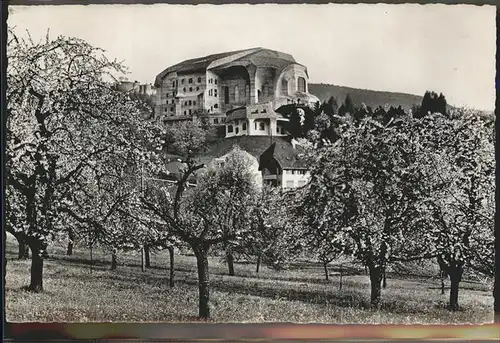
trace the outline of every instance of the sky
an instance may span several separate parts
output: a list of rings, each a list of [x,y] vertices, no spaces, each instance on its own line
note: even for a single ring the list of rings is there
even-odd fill
[[[242,4],[220,5],[156,5],[26,6],[9,6],[8,26],[15,27],[16,34],[25,34],[27,29],[35,40],[45,37],[48,28],[53,39],[60,35],[82,38],[92,45],[105,49],[108,57],[122,60],[130,71],[128,78],[143,83],[153,83],[156,75],[167,67],[183,60],[220,52],[256,47],[263,47],[292,54],[298,63],[306,65],[312,83],[327,83],[351,87],[423,95],[426,90],[442,92],[451,105],[472,107],[483,110],[493,110],[495,98],[495,73],[496,31],[494,6],[450,5],[327,4],[323,5],[300,4],[284,5],[275,4],[253,5]]]

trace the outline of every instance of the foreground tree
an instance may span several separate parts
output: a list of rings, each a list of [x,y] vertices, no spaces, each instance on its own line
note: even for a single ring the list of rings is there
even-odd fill
[[[422,215],[419,214],[419,207],[426,202],[434,190],[443,186],[434,178],[430,178],[428,153],[417,139],[422,128],[421,123],[416,120],[406,120],[392,121],[392,125],[384,126],[370,119],[366,119],[355,125],[347,119],[340,140],[315,151],[316,161],[313,165],[310,184],[306,187],[303,204],[298,210],[302,215],[315,223],[318,230],[334,230],[333,234],[344,234],[351,242],[345,246],[353,246],[353,255],[368,267],[371,286],[371,307],[376,308],[380,307],[381,285],[386,267],[389,263],[434,256],[422,243],[425,232],[420,228]]]
[[[110,156],[122,157],[132,152],[138,138],[148,131],[138,132],[142,126],[142,116],[148,110],[141,104],[131,100],[127,95],[114,90],[104,79],[125,71],[123,66],[114,61],[109,61],[100,50],[79,39],[60,37],[51,41],[48,36],[43,42],[35,43],[30,39],[24,40],[10,32],[8,47],[9,62],[7,76],[9,87],[7,91],[7,110],[6,185],[11,209],[17,213],[22,212],[21,223],[12,229],[24,233],[32,255],[30,291],[42,291],[43,257],[50,239],[65,231],[64,218],[74,208],[72,198],[77,191],[86,188],[86,177],[93,175],[92,170],[98,169],[102,162]]]
[[[495,209],[495,164],[493,131],[488,126],[488,122],[474,112],[460,110],[451,118],[442,117],[439,122],[440,139],[433,139],[434,148],[445,152],[449,162],[445,165],[434,162],[436,175],[442,180],[446,179],[449,186],[436,195],[429,207],[429,224],[432,225],[429,230],[435,247],[440,268],[450,279],[450,297],[449,301],[450,309],[454,311],[459,308],[458,298],[459,286],[465,268],[471,268],[490,277],[494,276],[494,222],[493,218]]]
[[[210,318],[209,299],[209,284],[208,253],[213,246],[225,242],[233,242],[239,237],[240,231],[245,229],[246,207],[250,200],[256,186],[255,175],[247,166],[254,162],[238,150],[233,151],[227,157],[223,168],[210,167],[201,175],[197,174],[197,186],[193,188],[188,188],[188,182],[200,169],[205,168],[204,164],[197,162],[196,155],[202,151],[209,134],[206,130],[190,123],[181,123],[173,126],[171,143],[173,150],[177,151],[182,157],[178,159],[179,169],[176,184],[171,186],[152,185],[143,196],[141,200],[146,215],[155,220],[159,225],[163,225],[164,230],[192,248],[197,260],[199,288],[199,317],[204,318]],[[151,166],[158,173],[168,174],[166,167],[167,156],[163,154],[157,154],[158,159]]]

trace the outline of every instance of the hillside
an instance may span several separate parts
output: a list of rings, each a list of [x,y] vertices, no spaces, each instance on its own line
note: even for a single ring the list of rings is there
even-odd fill
[[[331,96],[335,97],[340,106],[343,101],[348,93],[357,107],[363,103],[375,109],[378,106],[394,105],[396,107],[400,105],[406,110],[411,109],[413,105],[420,105],[424,97],[411,94],[389,92],[361,89],[347,87],[320,83],[322,84],[309,83],[309,92],[317,96],[322,101],[328,100]]]

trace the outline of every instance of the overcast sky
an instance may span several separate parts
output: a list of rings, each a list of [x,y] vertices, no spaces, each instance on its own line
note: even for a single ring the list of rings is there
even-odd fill
[[[307,66],[311,82],[320,82],[360,88],[411,93],[421,95],[427,90],[443,92],[451,105],[465,105],[486,110],[494,110],[495,50],[495,6],[403,5],[348,5],[340,4],[318,5],[194,5],[154,5],[33,6],[29,7],[10,6],[9,26],[16,26],[16,32],[22,34],[27,28],[33,37],[43,37],[49,27],[51,36],[63,35],[82,38],[91,44],[107,50],[108,57],[122,60],[130,69],[129,79],[152,83],[156,75],[165,68],[182,60],[219,52],[255,47],[263,47],[292,54],[298,62]]]

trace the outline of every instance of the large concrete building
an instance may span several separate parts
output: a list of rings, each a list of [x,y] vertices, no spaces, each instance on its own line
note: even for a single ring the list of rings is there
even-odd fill
[[[254,168],[262,175],[263,183],[286,189],[303,186],[309,177],[306,164],[300,157],[299,148],[291,140],[286,129],[288,119],[279,113],[280,107],[292,104],[298,104],[302,106],[312,106],[319,101],[317,97],[308,93],[308,74],[306,66],[297,63],[291,55],[285,53],[262,48],[248,49],[223,53],[187,60],[167,68],[157,75],[154,85],[156,89],[156,100],[154,112],[154,119],[167,125],[182,120],[196,121],[200,117],[208,119],[211,124],[225,128],[225,139],[210,147],[206,155],[207,165],[210,161],[218,163],[223,161],[235,144],[255,158]]]
[[[201,115],[208,117],[211,124],[226,126],[226,137],[242,135],[286,135],[282,123],[287,120],[274,111],[281,106],[292,103],[312,104],[318,101],[318,98],[308,93],[308,77],[307,68],[299,63],[289,54],[262,48],[248,49],[223,53],[187,60],[167,68],[157,75],[154,85],[157,89],[155,112],[155,118],[166,123],[181,120],[190,120]]]

